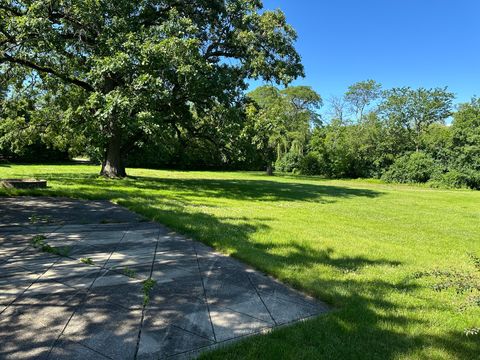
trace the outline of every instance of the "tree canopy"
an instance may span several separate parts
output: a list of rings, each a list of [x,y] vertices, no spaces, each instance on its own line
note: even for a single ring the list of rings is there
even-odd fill
[[[103,161],[102,174],[114,177],[126,175],[123,160],[125,154],[139,141],[144,141],[152,134],[168,129],[178,133],[187,132],[200,137],[204,130],[197,120],[209,116],[215,107],[234,108],[243,102],[247,79],[252,78],[286,84],[304,72],[294,45],[296,34],[281,11],[263,11],[259,0],[214,0],[192,1],[160,0],[89,0],[76,2],[59,0],[0,0],[0,63],[1,87],[5,90],[2,97],[3,117],[0,131],[5,134],[15,132],[27,138],[35,133],[41,133],[45,139],[58,145],[81,149],[89,148],[102,153]],[[27,117],[18,108],[19,102],[30,101],[36,113]]]
[[[381,85],[374,81],[370,79],[365,81],[358,82],[350,86],[345,94],[345,102],[349,104],[351,111],[356,115],[357,121],[361,121],[363,117],[364,113],[366,109],[372,102],[380,97],[381,93]]]

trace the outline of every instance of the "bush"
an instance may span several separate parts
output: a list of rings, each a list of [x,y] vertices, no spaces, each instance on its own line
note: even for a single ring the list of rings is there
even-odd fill
[[[431,181],[428,183],[433,187],[463,188],[468,188],[480,190],[480,173],[472,169],[449,169],[447,172],[438,174],[432,177]]]
[[[302,162],[303,155],[297,153],[289,152],[284,155],[284,156],[277,160],[275,164],[275,168],[277,171],[284,172],[293,172],[298,169],[300,168],[301,160]]]
[[[435,173],[440,170],[431,156],[422,152],[413,152],[415,153],[408,154],[398,158],[384,174],[381,178],[387,182],[410,183],[424,183],[430,180]]]
[[[465,174],[457,170],[453,169],[444,173],[440,173],[434,176],[429,182],[432,187],[443,187],[460,188],[467,187]]]
[[[317,152],[313,151],[314,152],[309,152],[302,160],[300,164],[300,172],[305,175],[324,175],[324,167],[321,160],[319,155]]]
[[[38,140],[22,149],[21,153],[13,153],[6,150],[0,150],[0,162],[2,161],[22,163],[50,163],[65,162],[70,160],[68,152],[47,147],[47,146]]]

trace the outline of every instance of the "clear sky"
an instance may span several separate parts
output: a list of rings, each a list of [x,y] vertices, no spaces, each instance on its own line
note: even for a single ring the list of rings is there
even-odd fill
[[[298,32],[297,51],[301,54],[307,77],[295,81],[295,85],[310,85],[326,99],[331,95],[342,95],[351,83],[372,78],[387,88],[399,86],[428,87],[446,86],[458,96],[455,102],[466,102],[474,95],[480,95],[480,0],[276,0],[264,0],[265,9],[279,8],[287,15],[287,20]],[[260,84],[254,81],[251,88]]]

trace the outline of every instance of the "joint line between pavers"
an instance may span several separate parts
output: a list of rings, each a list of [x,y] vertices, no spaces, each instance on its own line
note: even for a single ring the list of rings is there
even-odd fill
[[[198,337],[200,337],[209,341],[212,341],[212,339],[208,337],[194,332],[183,328],[179,326],[174,324],[171,324],[169,325],[175,328],[179,329],[190,334],[194,335]]]
[[[36,283],[37,283],[39,279],[55,265],[60,259],[59,257],[56,261],[55,261],[43,272],[26,288],[9,303],[0,313],[0,315],[4,312],[20,297],[32,286]]]
[[[251,279],[249,274],[247,272],[247,278],[248,278],[250,283],[254,289],[257,295],[260,299],[266,310],[274,323],[275,326],[279,325],[278,324],[274,318],[270,311],[266,305],[263,299],[258,290]]]
[[[89,293],[95,282],[98,279],[103,267],[98,270],[98,271],[96,276],[94,280],[86,290],[84,299],[74,308],[70,316],[62,330],[57,338],[52,345],[50,349],[46,358],[48,360],[50,357],[53,350],[59,341],[59,340],[65,331],[69,324],[71,320],[80,306],[85,302],[87,298]],[[125,230],[120,240],[116,245],[112,252],[110,254],[107,260],[107,262],[118,247],[119,245],[125,237],[128,230]],[[101,355],[105,356],[104,354],[100,353]]]
[[[7,258],[2,261],[2,263],[6,264],[9,260],[15,256],[20,254],[32,245],[28,244],[20,250],[16,251],[11,255],[7,257]]]
[[[142,309],[141,319],[140,324],[135,351],[133,360],[134,359],[135,360],[137,359],[140,343],[143,326],[145,311],[147,305],[144,300],[144,303]],[[155,262],[158,245],[161,232],[159,227],[158,231],[157,240],[151,265],[150,273],[148,279],[151,279]]]
[[[33,247],[30,243],[23,247],[22,249],[15,252],[11,255],[4,259],[3,263],[7,263],[10,259],[17,255],[21,254],[23,252],[28,248]],[[64,225],[59,225],[58,227],[47,233],[47,237],[61,228]]]
[[[266,320],[258,318],[252,315],[236,310],[233,309],[227,306],[225,306],[217,305],[217,306],[222,308],[227,309],[233,312],[246,316],[264,323],[268,323]],[[277,325],[274,321],[274,326],[277,326],[278,324]]]
[[[113,360],[116,360],[88,346],[77,341],[71,340],[67,340],[74,343],[78,345],[86,348],[106,358]]]
[[[1,312],[0,310],[0,315],[4,312],[21,296],[32,286],[47,272],[60,260],[60,258],[56,258],[58,259],[55,261],[43,272],[26,288],[11,301]],[[31,245],[27,245],[20,253],[22,252]],[[59,229],[61,226],[57,228],[56,227],[55,231]],[[48,233],[51,234],[52,232]]]
[[[195,349],[184,351],[166,356],[166,358],[173,358],[177,357],[187,354],[197,354],[202,351],[210,349],[216,349],[220,346],[237,342],[241,339],[247,338],[261,334],[268,333],[273,330],[273,327],[263,327],[251,333],[243,334],[233,338],[229,338],[212,344],[206,345],[201,346]],[[290,321],[286,323],[277,325],[277,328],[282,328],[290,326],[295,323],[312,319],[322,314],[315,314],[309,316]],[[183,357],[179,358],[183,360]]]
[[[239,335],[235,337],[219,341],[212,344],[207,345],[203,345],[197,348],[173,354],[166,356],[166,358],[173,358],[190,353],[194,354],[198,354],[200,352],[210,349],[216,349],[224,344],[228,344],[232,343],[237,342],[241,339],[248,338],[256,335],[263,334],[270,332],[274,328],[270,327],[263,327],[253,332]],[[184,359],[181,356],[180,359]],[[283,326],[282,324],[278,326]]]
[[[200,267],[200,265],[198,257],[198,253],[196,248],[195,241],[193,241],[193,245],[195,252],[197,264],[202,285],[204,296],[204,300],[206,304],[210,323],[211,324],[212,332],[214,337],[214,341],[217,342],[216,335],[211,316],[209,302],[208,303],[207,293],[205,288],[204,281]]]

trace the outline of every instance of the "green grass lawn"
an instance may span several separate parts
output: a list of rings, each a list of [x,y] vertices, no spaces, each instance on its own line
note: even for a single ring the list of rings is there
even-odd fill
[[[437,190],[413,186],[387,185],[378,182],[354,180],[338,181],[301,177],[268,177],[258,173],[226,172],[188,172],[129,169],[130,178],[123,180],[108,180],[97,177],[99,167],[82,165],[46,166],[0,165],[0,178],[23,177],[47,178],[50,187],[46,190],[31,192],[0,190],[0,195],[42,194],[94,199],[108,199],[196,238],[332,305],[336,309],[329,314],[260,336],[250,337],[239,343],[204,355],[205,358],[232,359],[281,359],[480,359],[480,335],[467,336],[463,330],[480,326],[480,304],[475,304],[473,296],[479,296],[479,289],[458,294],[454,287],[437,292],[433,286],[451,279],[440,276],[413,276],[420,271],[445,270],[471,274],[469,281],[478,284],[479,269],[469,257],[469,252],[480,256],[480,192],[455,190]]]

